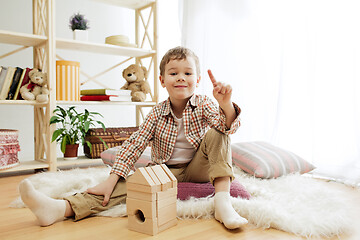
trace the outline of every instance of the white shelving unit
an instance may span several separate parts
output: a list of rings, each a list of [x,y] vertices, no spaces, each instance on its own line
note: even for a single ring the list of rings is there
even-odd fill
[[[28,170],[43,169],[47,169],[51,171],[56,171],[58,167],[73,166],[85,164],[93,164],[100,163],[101,159],[90,159],[83,157],[73,161],[65,161],[56,157],[57,147],[56,143],[51,141],[51,137],[55,127],[48,124],[56,105],[100,105],[104,104],[134,106],[136,109],[136,125],[140,125],[143,107],[152,107],[158,102],[157,67],[157,4],[156,0],[97,0],[97,1],[135,10],[135,42],[138,48],[117,46],[106,44],[95,43],[56,38],[54,29],[55,25],[55,0],[33,0],[33,34],[28,34],[16,32],[0,30],[0,43],[14,45],[18,45],[19,48],[10,52],[0,55],[1,59],[28,48],[33,48],[33,64],[35,68],[39,68],[48,74],[49,87],[50,91],[49,102],[40,104],[34,101],[16,100],[0,100],[0,104],[23,105],[31,105],[34,109],[34,143],[35,149],[34,160],[28,161],[21,161],[18,167],[0,171],[1,173]],[[153,76],[147,76],[148,81],[153,81],[153,91],[151,94],[151,101],[145,102],[90,102],[56,101],[56,71],[57,49],[62,49],[74,51],[82,51],[92,53],[124,56],[130,59],[134,59],[136,63],[143,65],[143,59],[150,59],[150,66],[144,66],[152,70]],[[144,22],[143,11],[150,12],[148,22]],[[148,41],[150,49],[144,48],[144,38]],[[152,25],[152,31],[150,34],[148,28],[150,22]],[[61,0],[56,2],[61,5]]]

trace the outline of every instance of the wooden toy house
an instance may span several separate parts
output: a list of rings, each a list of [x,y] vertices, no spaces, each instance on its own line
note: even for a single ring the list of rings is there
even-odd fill
[[[166,165],[162,164],[149,167],[144,167],[137,169],[135,173],[127,179],[127,198],[126,202],[127,206],[128,222],[128,228],[131,230],[151,235],[154,235],[177,224],[176,214],[177,186],[177,181],[175,177],[167,167]]]

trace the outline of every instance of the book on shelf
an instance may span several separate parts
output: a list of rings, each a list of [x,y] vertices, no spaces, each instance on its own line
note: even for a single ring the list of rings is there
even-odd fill
[[[13,78],[15,72],[15,68],[13,67],[8,67],[7,73],[0,93],[0,100],[5,100],[7,98],[8,94]]]
[[[1,90],[4,84],[6,75],[7,73],[8,68],[3,66],[1,66],[0,73],[0,93],[1,91]]]
[[[28,83],[30,79],[29,78],[29,72],[33,69],[31,68],[28,68],[24,69],[23,73],[19,82],[18,87],[14,96],[14,100],[21,100],[22,98],[20,93],[19,95],[20,88]]]
[[[80,91],[80,95],[114,95],[118,96],[122,95],[127,96],[131,96],[131,90],[115,89],[85,89]]]
[[[13,100],[17,100],[19,93],[20,88],[21,86],[26,73],[26,69],[23,69],[23,70],[20,77],[18,84],[13,97]]]
[[[125,101],[123,102],[131,101],[131,97],[129,94],[128,96],[124,95],[84,95],[80,97],[81,102],[82,101]]]
[[[16,67],[16,68],[11,85],[10,86],[7,98],[5,99],[9,100],[13,100],[18,85],[23,71],[23,69],[19,67]]]

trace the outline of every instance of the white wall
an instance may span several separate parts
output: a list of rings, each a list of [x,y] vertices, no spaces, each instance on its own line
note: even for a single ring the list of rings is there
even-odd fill
[[[56,36],[60,38],[72,39],[72,32],[68,26],[70,16],[78,12],[84,14],[90,21],[89,38],[89,42],[104,43],[106,36],[122,34],[128,36],[131,43],[135,43],[134,18],[134,11],[127,9],[101,3],[96,1],[86,0],[58,0],[56,3]],[[18,129],[20,132],[19,138],[21,149],[19,156],[21,161],[33,159],[34,150],[33,137],[33,106],[0,105],[0,128]],[[178,5],[177,0],[159,0],[159,26],[158,30],[159,40],[159,61],[167,49],[176,46],[180,44],[180,33],[177,13]],[[0,29],[5,30],[27,33],[32,33],[32,1],[28,0],[16,0],[10,1],[0,0],[1,5],[0,16]],[[80,52],[58,50],[57,54],[61,57],[67,60],[79,61],[81,70],[91,76],[96,74],[125,59],[124,57],[112,56]],[[130,126],[135,126],[135,107],[109,106],[104,105],[88,106],[87,104],[86,108],[93,111],[100,111],[104,116],[103,121],[107,127]],[[8,66],[33,67],[32,60],[32,49],[31,48],[0,60],[0,65]],[[97,79],[102,82],[113,88],[120,88],[125,82],[121,75],[123,66],[114,70]],[[18,46],[0,44],[0,56],[12,49],[18,48]],[[160,89],[160,100],[166,99],[166,92]],[[86,84],[81,88],[95,88],[100,86],[92,84]],[[81,75],[82,80],[87,79]],[[79,109],[85,109],[80,106]],[[78,152],[81,154],[82,150]]]

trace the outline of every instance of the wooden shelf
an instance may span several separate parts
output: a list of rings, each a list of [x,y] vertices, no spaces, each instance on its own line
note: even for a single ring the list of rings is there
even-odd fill
[[[23,100],[0,100],[0,104],[3,105],[9,104],[10,105],[33,105],[40,106],[42,107],[46,105],[48,103],[40,103],[35,101]]]
[[[94,0],[96,1],[104,3],[118,6],[133,9],[138,9],[148,5],[149,4],[155,2],[155,0]]]
[[[0,169],[0,174],[3,173],[15,172],[28,170],[43,169],[48,168],[49,166],[49,164],[45,162],[43,162],[32,160],[34,161],[24,161],[20,163],[21,164],[17,166],[9,169],[1,170]]]
[[[19,33],[1,30],[0,31],[0,41],[1,43],[17,45],[28,46],[38,46],[46,43],[48,37],[44,36],[36,35],[31,34]]]
[[[146,50],[138,48],[129,47],[125,47],[108,44],[95,43],[65,39],[57,39],[56,42],[56,49],[74,50],[88,52],[103,54],[116,55],[134,57],[142,57],[150,55],[155,54],[155,51],[151,50]]]
[[[132,102],[112,101],[57,101],[56,103],[59,105],[105,105],[103,104],[109,105],[107,104],[114,105],[127,105],[132,106],[130,105],[139,106],[155,106],[157,102],[149,102],[151,101],[143,102]],[[36,106],[43,107],[47,105],[47,103],[39,103],[35,101],[21,100],[0,100],[0,105],[31,105]]]
[[[88,158],[84,156],[81,156],[77,158],[79,159],[69,160],[65,160],[62,158],[58,158],[57,161],[57,167],[75,167],[83,165],[103,165],[103,162],[101,158],[93,159]],[[34,161],[23,161],[19,163],[21,164],[17,166],[12,168],[1,170],[0,171],[0,177],[2,173],[18,172],[22,171],[40,169],[47,169],[49,168],[49,164],[45,162],[33,160]]]
[[[127,105],[132,106],[130,105],[143,106],[155,106],[156,104],[156,102],[124,102],[118,101],[120,102],[114,101],[57,101],[57,104],[60,105],[105,105],[103,104],[110,105]]]

